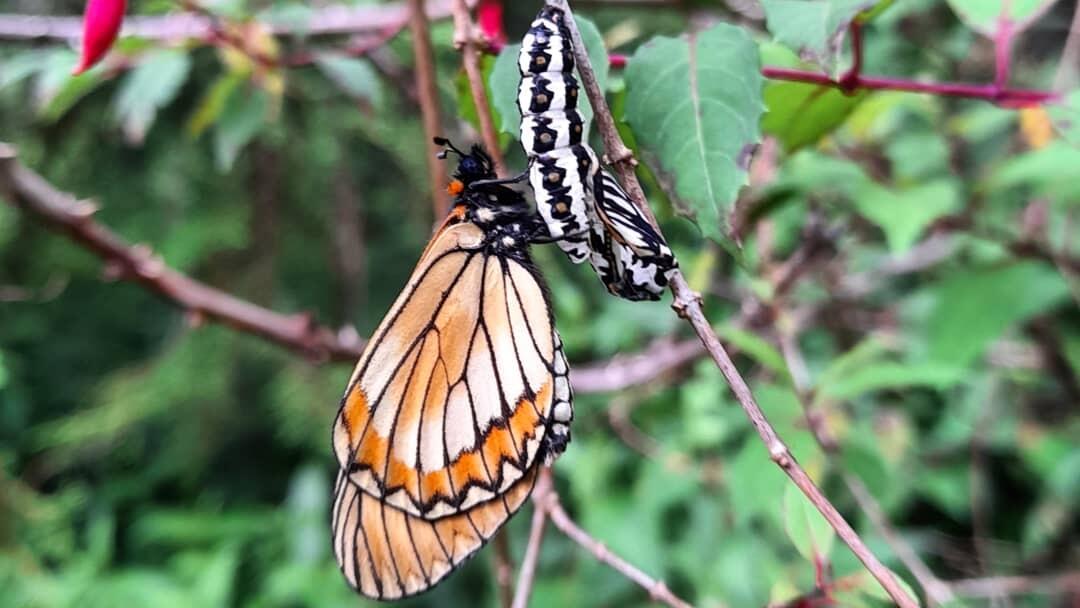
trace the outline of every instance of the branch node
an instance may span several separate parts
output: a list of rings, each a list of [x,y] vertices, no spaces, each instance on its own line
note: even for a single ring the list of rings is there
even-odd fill
[[[91,199],[79,200],[73,205],[71,210],[73,215],[79,220],[86,220],[93,216],[96,212],[100,210],[100,205]]]
[[[684,290],[677,295],[673,300],[671,306],[678,316],[685,320],[689,320],[689,312],[691,308],[700,308],[702,303],[702,297],[700,293],[692,290]]]
[[[786,445],[778,440],[769,446],[769,451],[770,459],[783,469],[787,469],[791,467],[793,463],[793,460],[790,452]]]
[[[635,167],[639,164],[636,158],[635,158],[632,150],[625,146],[621,146],[620,148],[609,152],[605,152],[602,156],[602,161],[604,164],[611,165],[620,162],[626,162]]]

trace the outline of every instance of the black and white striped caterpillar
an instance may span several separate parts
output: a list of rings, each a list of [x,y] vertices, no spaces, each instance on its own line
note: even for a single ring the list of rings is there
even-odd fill
[[[588,259],[610,293],[632,300],[658,299],[678,264],[666,242],[640,213],[614,177],[601,167],[595,152],[588,146],[585,121],[576,108],[580,88],[573,74],[575,65],[571,38],[565,24],[565,14],[557,8],[545,6],[538,14],[523,39],[518,64],[521,75],[517,101],[522,117],[520,132],[522,146],[529,159],[528,180],[534,192],[538,212],[544,220],[551,236],[575,264]]]

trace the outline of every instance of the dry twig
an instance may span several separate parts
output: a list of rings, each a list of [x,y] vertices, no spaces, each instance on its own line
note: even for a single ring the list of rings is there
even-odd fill
[[[445,163],[436,156],[439,150],[433,142],[435,137],[444,135],[441,124],[438,91],[435,79],[434,57],[423,0],[409,0],[410,13],[409,17],[413,46],[416,85],[425,135],[425,145],[428,151],[426,158],[432,195],[433,218],[436,223],[442,220],[449,210],[450,199],[445,189],[448,180]]]
[[[498,132],[495,127],[480,64],[481,52],[477,30],[469,15],[468,8],[464,0],[453,0],[453,17],[455,26],[454,45],[462,52],[462,60],[476,109],[483,143],[487,151],[495,162],[497,171],[501,177],[505,174],[506,168],[499,142]]]
[[[676,272],[671,282],[675,311],[690,323],[725,378],[739,403],[762,439],[772,459],[799,488],[822,514],[839,536],[896,602],[904,608],[914,608],[918,605],[900,586],[893,575],[870,551],[843,517],[821,492],[798,463],[788,448],[779,437],[756,402],[748,386],[724,349],[703,312],[699,296],[691,290],[681,273]],[[608,157],[614,161],[613,167],[633,201],[655,227],[656,222],[634,173],[632,153],[622,141],[587,56],[581,35],[573,19],[567,0],[548,0],[548,4],[562,9],[567,15],[566,23],[571,33],[579,73],[593,108],[599,131],[603,139]]]
[[[318,360],[335,359],[357,360],[365,342],[353,331],[335,332],[316,323],[310,314],[284,315],[253,304],[190,278],[170,268],[147,247],[128,243],[92,218],[97,206],[55,188],[39,175],[19,163],[14,148],[0,142],[0,192],[9,203],[16,205],[38,217],[54,228],[66,232],[71,239],[105,260],[107,273],[113,277],[134,281],[183,307],[192,321],[211,320],[257,335]]]

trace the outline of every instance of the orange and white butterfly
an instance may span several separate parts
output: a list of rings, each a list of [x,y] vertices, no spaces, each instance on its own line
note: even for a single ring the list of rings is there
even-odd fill
[[[467,155],[450,146],[461,158],[450,191],[457,195],[453,209],[424,251],[408,283],[368,343],[354,371],[333,426],[333,446],[339,465],[332,516],[334,552],[348,583],[365,596],[385,600],[409,596],[430,589],[476,551],[518,510],[530,493],[540,465],[549,464],[567,446],[572,411],[568,369],[543,281],[529,258],[529,243],[547,231],[518,192],[502,185],[477,183],[495,178],[492,160],[476,145]]]

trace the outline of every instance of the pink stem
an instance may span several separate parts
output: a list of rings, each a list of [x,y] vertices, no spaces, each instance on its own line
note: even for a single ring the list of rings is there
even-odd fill
[[[762,69],[763,76],[771,79],[801,82],[833,87],[849,92],[860,90],[895,90],[965,98],[983,99],[1004,107],[1015,108],[1034,106],[1059,99],[1057,93],[1046,91],[1002,88],[993,84],[987,85],[941,82],[920,82],[896,78],[865,76],[859,75],[845,83],[835,80],[824,74],[802,70],[767,66]]]

